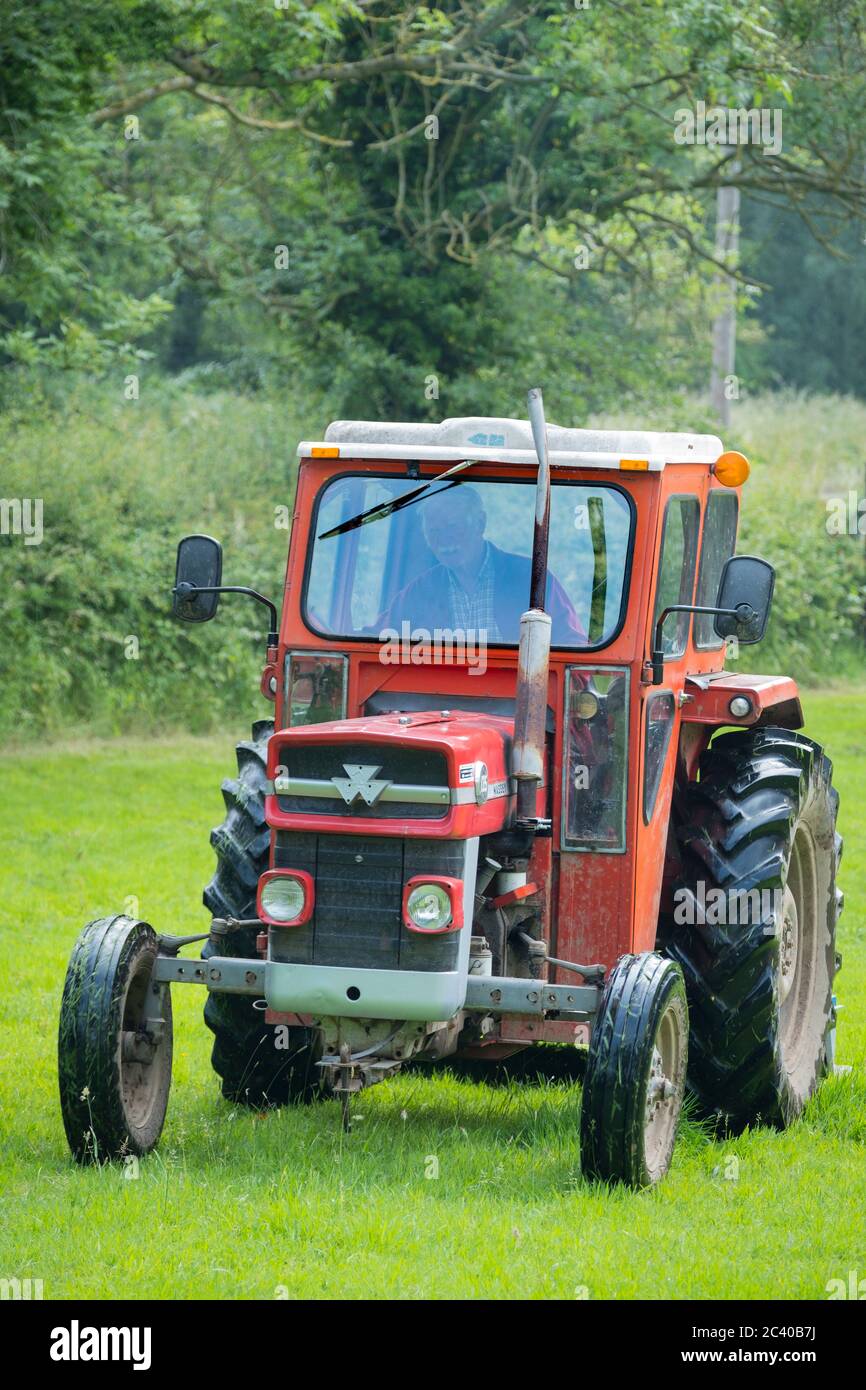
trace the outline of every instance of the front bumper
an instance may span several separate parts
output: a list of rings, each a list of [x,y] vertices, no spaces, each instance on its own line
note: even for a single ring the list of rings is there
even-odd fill
[[[356,1017],[413,1021],[445,1021],[454,1017],[464,1005],[467,981],[466,970],[449,972],[427,972],[345,968],[332,966],[298,965],[269,962],[266,971],[265,997],[272,1011],[310,1014],[314,1017]]]
[[[459,1011],[516,1015],[557,1013],[579,1021],[590,1021],[597,1011],[602,989],[597,985],[559,985],[517,977],[471,976],[461,984],[459,974],[347,970],[337,967],[307,967],[250,959],[213,957],[206,961],[158,955],[152,980],[161,983],[197,983],[206,985],[211,992],[264,997],[273,1011],[310,1014],[315,1017],[361,1017],[440,1022],[452,1017]],[[354,979],[362,993],[355,1002],[344,995]],[[299,971],[308,976],[299,980]]]

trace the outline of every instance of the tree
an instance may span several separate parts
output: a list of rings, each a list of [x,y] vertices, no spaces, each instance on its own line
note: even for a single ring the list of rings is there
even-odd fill
[[[840,231],[828,224],[816,199],[807,206],[811,225],[821,238],[796,213],[762,205],[745,205],[743,223],[748,252],[744,259],[749,275],[766,287],[757,304],[757,319],[765,331],[760,347],[747,349],[742,359],[749,380],[771,386],[786,384],[813,391],[863,395],[866,391],[866,336],[862,330],[866,315],[866,223],[853,220]]]
[[[546,0],[444,0],[437,8],[404,0],[286,0],[252,7],[248,0],[132,0],[102,7],[51,0],[40,7],[40,51],[56,50],[77,74],[66,81],[77,134],[81,131],[85,92],[93,97],[78,177],[99,181],[92,202],[148,245],[133,269],[108,256],[110,285],[145,307],[159,289],[174,291],[172,272],[197,287],[198,302],[260,306],[298,361],[332,375],[349,355],[364,392],[385,373],[393,403],[409,399],[401,382],[438,372],[451,381],[495,367],[497,351],[487,326],[509,319],[502,306],[507,293],[585,312],[606,298],[621,324],[626,303],[660,307],[663,299],[687,317],[697,267],[718,270],[708,213],[720,185],[807,213],[812,198],[839,226],[866,210],[863,12],[866,0],[837,0],[825,6],[782,0],[746,6],[739,0],[610,0],[577,8]],[[786,120],[782,146],[678,143],[680,117],[700,104],[732,111],[781,110]],[[22,287],[6,320],[45,317]],[[117,154],[130,119],[139,120],[144,137]],[[70,268],[55,314],[75,299],[76,279]],[[686,297],[679,299],[670,267],[678,256]],[[20,5],[14,15],[25,32],[34,23]],[[65,239],[75,247],[85,232],[79,221]],[[51,112],[40,106],[31,124],[51,123]],[[90,261],[89,283],[101,288],[99,268]],[[91,316],[97,324],[108,318],[97,299]]]
[[[154,293],[140,297],[104,272],[104,260],[121,241],[133,255],[136,247],[156,238],[137,210],[107,188],[100,174],[107,137],[90,120],[97,84],[116,62],[116,40],[124,31],[124,6],[69,5],[59,0],[38,4],[5,4],[0,34],[0,348],[9,356],[31,362],[48,352],[57,362],[91,366],[118,351],[133,352],[132,346],[171,306]],[[143,49],[127,46],[128,57],[141,57]]]
[[[708,193],[724,184],[794,204],[816,191],[843,217],[866,207],[863,0],[816,6],[782,0],[745,8],[738,0],[618,3],[571,9],[537,0],[453,0],[436,8],[393,0],[346,3],[287,0],[250,25],[248,4],[224,0],[219,4],[164,4],[158,70],[122,72],[112,99],[93,114],[96,125],[113,121],[172,93],[217,106],[246,131],[275,133],[318,146],[323,166],[348,171],[365,193],[369,218],[386,236],[399,238],[424,258],[473,262],[483,247],[512,246],[522,231],[552,221],[592,237],[618,261],[646,257],[652,232],[678,237],[692,255],[713,255],[697,242],[687,219],[670,214],[667,199],[706,201]],[[675,113],[698,102],[744,110],[784,103],[797,129],[787,149],[676,144]],[[608,224],[626,224],[634,233],[630,250],[604,242]]]

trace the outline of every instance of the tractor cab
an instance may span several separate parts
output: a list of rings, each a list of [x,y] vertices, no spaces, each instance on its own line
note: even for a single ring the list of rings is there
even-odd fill
[[[574,430],[547,426],[549,481],[543,608],[548,620],[543,662],[522,681],[539,725],[534,813],[544,825],[532,837],[527,881],[549,954],[612,965],[623,952],[651,949],[656,941],[673,785],[679,756],[682,775],[691,775],[711,729],[697,717],[725,662],[725,642],[709,613],[670,612],[655,644],[657,620],[671,606],[712,606],[735,545],[740,490],[748,465],[712,436]],[[359,721],[374,749],[378,731],[410,741],[435,729],[446,748],[458,713],[502,731],[507,787],[499,797],[504,829],[515,829],[518,769],[511,766],[519,692],[521,620],[531,601],[539,465],[529,421],[471,418],[426,425],[337,422],[320,442],[301,443],[297,499],[279,649],[275,658],[276,728],[270,772],[314,738],[359,743],[343,720]],[[349,821],[376,821],[376,834],[394,834],[400,824],[383,792],[378,817],[358,800]],[[470,750],[455,770],[454,792],[468,790],[475,775]],[[277,799],[267,812],[278,842],[286,803]],[[755,697],[743,718],[728,712],[731,722],[753,723],[763,706]],[[417,834],[417,816],[404,807],[408,835]],[[325,795],[307,813],[321,818],[330,800]],[[390,775],[377,750],[378,778]],[[434,834],[451,837],[450,821]],[[683,722],[692,726],[681,748]],[[487,768],[488,784],[503,785]]]

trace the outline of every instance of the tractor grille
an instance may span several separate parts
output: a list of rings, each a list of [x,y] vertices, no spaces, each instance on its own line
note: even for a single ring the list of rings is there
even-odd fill
[[[341,743],[336,745],[293,744],[280,749],[279,761],[287,770],[289,790],[278,794],[278,804],[282,812],[351,817],[355,819],[442,819],[451,808],[446,759],[441,753],[415,747]],[[374,779],[388,784],[370,806],[360,793],[347,802],[334,779],[346,783],[348,766],[370,768],[370,775],[360,778],[361,787]]]
[[[464,879],[466,841],[454,841],[312,834],[281,831],[276,836],[273,867],[306,870],[315,882],[315,909],[311,921],[299,928],[271,928],[271,958],[285,963],[419,971],[447,971],[456,969],[460,933],[456,931],[428,936],[407,930],[402,923],[402,897],[405,881],[419,874],[435,874]]]

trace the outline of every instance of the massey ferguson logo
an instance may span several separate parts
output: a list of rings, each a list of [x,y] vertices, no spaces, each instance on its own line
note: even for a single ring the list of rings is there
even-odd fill
[[[360,797],[369,806],[373,806],[391,782],[387,780],[376,780],[376,774],[381,770],[379,766],[343,764],[344,770],[348,774],[346,778],[336,777],[331,778],[348,806]]]

